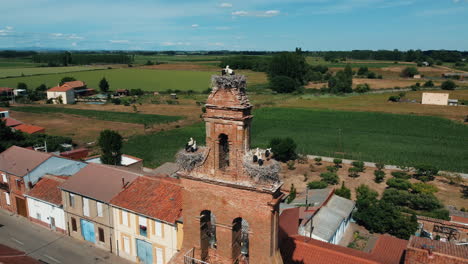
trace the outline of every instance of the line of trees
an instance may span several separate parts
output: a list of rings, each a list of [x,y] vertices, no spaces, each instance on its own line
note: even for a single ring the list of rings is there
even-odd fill
[[[81,65],[95,63],[125,64],[133,63],[133,56],[125,54],[89,54],[75,53],[65,52],[63,53],[37,53],[32,56],[32,61],[36,63],[46,63],[50,66],[58,66],[60,65],[67,66],[71,64],[77,65]]]

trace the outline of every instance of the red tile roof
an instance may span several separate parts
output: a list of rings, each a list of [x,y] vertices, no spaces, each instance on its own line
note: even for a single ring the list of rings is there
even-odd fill
[[[25,256],[25,253],[21,251],[14,249],[2,244],[0,244],[0,263],[21,264],[40,264],[41,262],[35,259],[28,256]]]
[[[39,182],[28,192],[25,194],[28,196],[41,200],[60,206],[62,203],[62,197],[60,189],[58,187],[69,177],[56,177],[47,175],[38,181]]]
[[[459,223],[468,224],[468,218],[459,216],[452,215],[451,217],[451,221],[454,222]]]
[[[468,247],[464,246],[458,246],[455,244],[448,242],[443,242],[426,238],[412,236],[409,241],[408,248],[411,248],[419,250],[425,250],[424,247],[430,247],[435,254],[441,254],[464,259],[468,259]]]
[[[51,88],[46,91],[50,92],[65,92],[69,90],[73,90],[74,88],[67,85],[64,85],[60,86],[56,86]]]
[[[7,109],[1,108],[0,107],[0,112],[9,111]]]
[[[72,88],[78,88],[86,86],[86,84],[82,81],[71,81],[69,82],[65,82],[63,86],[68,86]]]
[[[291,237],[291,238],[283,243],[281,247],[281,253],[285,264],[289,264],[302,263],[307,264],[311,263],[318,264],[376,264],[380,262],[378,262],[371,259],[369,254],[356,250],[308,238],[296,235]]]
[[[10,127],[14,127],[24,123],[17,120],[10,117],[5,117],[7,118],[2,118],[2,120],[6,122],[6,126]]]
[[[79,160],[84,159],[88,156],[89,152],[88,149],[84,148],[78,148],[80,149],[76,149],[69,151],[61,152],[60,155],[61,156],[76,160]]]
[[[30,134],[39,133],[43,133],[45,132],[45,128],[37,126],[26,124],[20,124],[20,125],[13,127],[17,130],[19,130],[25,133]]]
[[[137,179],[110,201],[111,204],[121,208],[127,209],[136,213],[162,220],[169,223],[173,223],[180,218],[182,211],[182,190],[178,180],[170,178],[154,177],[148,177],[144,176]]]
[[[404,253],[406,249],[408,244],[407,240],[400,239],[386,234],[379,237],[375,246],[371,252],[372,258],[380,263],[385,264],[396,264],[401,263],[404,257]]]
[[[12,146],[0,154],[0,171],[4,171],[8,173],[13,174],[17,176],[24,176],[30,171],[34,169],[42,163],[51,157],[51,155],[45,153],[27,149],[15,146]]]
[[[290,236],[296,235],[298,234],[299,222],[299,217],[300,211],[299,213],[300,208],[299,207],[295,207],[295,208],[284,209],[279,218],[279,239],[280,243],[285,239],[286,239]]]
[[[0,93],[7,92],[11,93],[12,91],[13,93],[13,88],[4,87],[0,87]]]
[[[64,190],[88,197],[107,203],[109,203],[111,199],[123,190],[122,178],[124,181],[126,186],[127,186],[142,174],[133,172],[114,166],[110,166],[91,163],[77,173],[70,177],[70,179],[63,183],[60,188]]]

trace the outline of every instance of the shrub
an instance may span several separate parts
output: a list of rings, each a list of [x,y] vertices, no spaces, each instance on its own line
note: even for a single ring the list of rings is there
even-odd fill
[[[411,189],[416,193],[421,193],[430,194],[438,192],[438,188],[437,187],[433,185],[420,182],[421,183],[413,183]]]
[[[359,174],[360,170],[359,168],[354,167],[350,167],[348,170],[349,174],[348,175],[349,177],[356,178],[360,176]]]
[[[444,81],[441,85],[441,89],[446,90],[454,90],[456,87],[456,83],[451,80],[446,80],[448,81]]]
[[[293,160],[296,159],[297,155],[295,151],[295,150],[297,146],[293,139],[292,139],[288,137],[286,138],[273,138],[270,142],[269,146],[274,154],[274,158],[279,161],[286,162],[289,160]]]
[[[292,184],[290,190],[289,196],[287,198],[287,202],[288,204],[292,202],[296,197],[296,187],[295,189],[294,184]]]
[[[408,180],[404,179],[394,178],[390,178],[392,179],[387,180],[387,184],[390,188],[394,188],[400,190],[409,190],[412,186],[410,182]]]
[[[325,173],[321,173],[320,176],[322,179],[322,181],[326,182],[331,185],[334,185],[338,184],[339,178],[337,174],[336,173],[328,172],[323,172]]]
[[[291,160],[287,161],[287,166],[289,170],[294,170],[295,168],[295,162],[294,160]]]
[[[349,199],[351,198],[351,193],[350,189],[345,186],[345,182],[343,180],[341,188],[335,190],[335,194],[344,198]]]
[[[353,161],[352,164],[354,167],[359,169],[359,172],[364,172],[365,168],[364,167],[364,162],[360,161]]]
[[[320,157],[316,157],[315,159],[314,157],[314,161],[317,162],[314,164],[318,165],[322,165],[322,162],[321,164],[322,158]]]
[[[327,166],[326,168],[328,172],[336,173],[338,171],[338,167],[334,166]]]
[[[425,87],[434,87],[434,83],[430,80],[426,82],[422,85]]]
[[[294,92],[297,88],[296,81],[293,79],[287,76],[276,76],[271,79],[270,84],[270,89],[279,93],[290,93]]]
[[[431,165],[417,165],[419,166],[415,166],[416,172],[413,176],[417,179],[422,181],[425,182],[434,180],[438,172],[438,170],[435,166]]]
[[[333,162],[335,165],[335,167],[339,168],[342,166],[340,164],[342,163],[342,159],[335,158],[333,161]]]
[[[297,157],[297,162],[300,164],[304,164],[308,163],[308,160],[307,155],[302,154],[298,154]]]
[[[419,74],[419,72],[416,67],[405,67],[407,68],[403,69],[400,75],[403,77],[415,77],[413,76]]]
[[[312,181],[307,184],[307,187],[310,189],[323,189],[327,187],[328,185],[328,183],[324,181]]]
[[[401,171],[393,171],[395,172],[391,172],[391,175],[396,178],[405,179],[410,179],[411,177],[407,172]]]
[[[388,101],[393,102],[399,102],[400,101],[400,97],[398,96],[390,96],[388,99]]]
[[[411,199],[409,201],[409,207],[412,209],[416,210],[420,210],[431,211],[437,209],[444,207],[443,206],[439,200],[432,194],[428,194],[420,193],[419,194],[415,194],[411,195]]]
[[[378,76],[373,72],[369,72],[367,75],[367,78],[370,79],[374,79]]]
[[[374,172],[375,177],[374,181],[377,183],[379,183],[383,182],[383,181],[385,177],[385,172],[381,170],[377,170],[375,171]]]
[[[375,165],[378,170],[380,170],[384,169],[385,165],[386,164],[380,163],[376,163]]]
[[[355,89],[354,90],[355,92],[360,93],[364,93],[370,91],[370,87],[366,82],[365,84],[361,84],[357,85]]]

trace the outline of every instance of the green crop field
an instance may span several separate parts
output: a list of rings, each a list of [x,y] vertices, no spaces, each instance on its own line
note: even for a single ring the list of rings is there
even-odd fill
[[[2,68],[17,68],[32,67],[36,67],[40,65],[39,63],[33,63],[31,60],[31,58],[0,58],[0,73],[2,70]]]
[[[60,73],[71,72],[84,71],[100,69],[107,69],[103,66],[71,66],[69,67],[36,67],[16,68],[0,69],[0,78],[11,77],[17,77],[21,76],[49,74]]]
[[[312,65],[323,65],[329,67],[343,67],[343,68],[348,64],[352,65],[351,66],[351,67],[356,68],[366,66],[369,68],[382,68],[386,67],[405,66],[415,65],[414,63],[402,62],[401,61],[396,64],[393,62],[388,61],[368,60],[355,60],[335,62],[325,61],[323,58],[319,57],[312,57],[308,56],[310,57],[306,57],[307,64],[308,63]]]
[[[59,107],[42,107],[24,106],[19,107],[14,107],[10,109],[14,111],[34,113],[61,114],[66,114],[83,116],[96,119],[108,121],[121,122],[127,123],[148,124],[167,123],[177,121],[183,118],[179,116],[170,116],[160,115],[146,114],[123,112],[106,111],[90,110],[67,108]]]
[[[30,87],[34,88],[43,83],[50,87],[55,86],[64,76],[70,76],[82,81],[86,82],[89,88],[99,89],[98,83],[104,77],[108,80],[111,90],[122,89],[134,89],[139,88],[146,91],[164,91],[170,89],[202,91],[207,89],[210,85],[211,76],[215,72],[163,70],[142,69],[134,68],[126,68],[124,69],[116,69],[67,73],[53,74],[12,78],[0,79],[0,87],[16,87],[18,82],[24,82]]]
[[[292,137],[298,145],[298,152],[303,153],[378,162],[382,162],[388,164],[414,166],[420,164],[432,164],[444,170],[463,172],[468,172],[468,164],[465,160],[468,156],[468,126],[442,118],[421,116],[378,113],[284,108],[262,108],[254,112],[255,117],[252,126],[252,146],[266,147],[272,137]],[[189,137],[194,137],[200,144],[204,144],[204,127],[202,123],[191,126],[149,135],[140,135],[131,137],[124,147],[124,153],[143,158],[146,166],[155,167],[167,161],[173,161],[176,151],[183,147]]]
[[[171,62],[198,62],[213,61],[217,61],[221,60],[221,59],[226,56],[220,55],[136,55],[134,58],[134,63],[139,64],[143,64],[147,62],[149,60],[155,63],[157,62],[161,63],[162,62],[166,63]]]

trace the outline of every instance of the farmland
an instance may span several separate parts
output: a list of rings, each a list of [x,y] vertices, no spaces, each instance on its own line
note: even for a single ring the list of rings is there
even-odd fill
[[[266,147],[271,138],[288,136],[293,138],[296,142],[300,153],[314,154],[326,156],[336,156],[353,159],[382,162],[387,164],[410,165],[425,163],[433,164],[441,169],[455,171],[468,172],[468,167],[463,161],[468,155],[468,127],[442,118],[377,113],[354,112],[282,108],[263,108],[255,111],[255,116],[252,128],[252,146]],[[199,123],[194,125],[149,135],[138,135],[130,137],[124,148],[125,153],[143,158],[146,166],[154,167],[164,162],[173,160],[174,155],[183,145],[188,137],[193,137],[202,145],[204,140],[204,126]]]
[[[33,75],[39,75],[48,74],[61,73],[72,72],[85,71],[101,69],[106,69],[106,66],[72,66],[68,67],[36,67],[18,68],[14,68],[2,69],[0,72],[0,78],[11,77],[15,77]]]
[[[65,114],[83,116],[100,120],[119,122],[127,123],[146,124],[155,124],[173,122],[181,119],[181,117],[175,116],[168,116],[160,115],[146,114],[123,112],[103,111],[89,110],[68,108],[58,107],[45,107],[23,106],[19,106],[11,109],[14,111],[31,113],[52,114]]]

